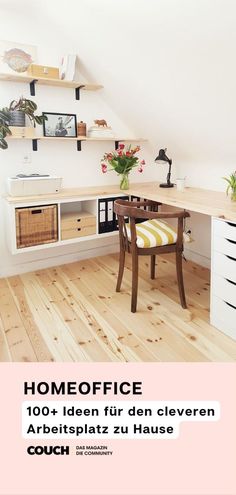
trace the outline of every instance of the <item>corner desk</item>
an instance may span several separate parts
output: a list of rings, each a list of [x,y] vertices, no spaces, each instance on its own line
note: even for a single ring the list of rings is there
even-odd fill
[[[121,195],[139,197],[161,202],[167,205],[207,215],[212,217],[211,248],[211,297],[210,318],[211,324],[232,338],[236,340],[236,204],[225,193],[203,189],[187,187],[182,193],[174,188],[160,188],[158,182],[132,184],[128,191],[120,191],[119,186],[106,186],[84,187],[69,189],[63,189],[59,193],[34,196],[16,197],[6,197],[8,215],[9,243],[10,250],[14,254],[25,251],[63,245],[74,242],[80,242],[84,240],[93,240],[99,237],[118,234],[117,232],[99,233],[98,224],[98,205],[102,198],[107,198],[113,200]],[[18,250],[16,242],[16,213],[19,208],[37,208],[44,205],[53,205],[57,207],[58,229],[58,237],[54,243],[28,247]],[[78,211],[83,211],[83,208],[96,219],[93,234],[64,240],[60,234],[62,212],[68,210],[70,204],[78,206]],[[72,225],[76,219],[71,218]]]
[[[174,188],[160,188],[158,183],[135,184],[129,189],[129,194],[140,196],[148,199],[162,202],[164,204],[211,216],[212,217],[211,240],[211,289],[210,320],[211,324],[232,338],[236,340],[236,202],[232,202],[230,198],[225,193],[195,188],[187,188],[182,192],[178,191]]]

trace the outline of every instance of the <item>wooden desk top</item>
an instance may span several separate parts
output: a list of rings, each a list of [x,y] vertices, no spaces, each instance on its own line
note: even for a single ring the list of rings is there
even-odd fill
[[[88,187],[84,187],[68,189],[62,189],[61,193],[19,197],[6,197],[7,201],[12,204],[21,203],[57,200],[76,199],[100,196],[105,196],[123,194],[138,196],[153,200],[162,202],[164,204],[211,216],[220,217],[230,220],[236,221],[236,202],[232,202],[230,198],[225,193],[197,188],[187,188],[182,192],[177,191],[176,187],[168,189],[164,188],[160,188],[158,182],[151,182],[131,184],[129,190],[125,191],[120,191],[119,186],[115,185]]]
[[[236,202],[231,201],[229,194],[228,198],[225,193],[221,192],[197,188],[187,187],[183,192],[177,191],[176,187],[172,188],[160,188],[159,183],[144,183],[131,185],[128,193],[134,195],[140,196],[150,200],[159,201],[164,204],[169,205],[199,213],[217,217],[221,217],[229,220],[236,221]]]

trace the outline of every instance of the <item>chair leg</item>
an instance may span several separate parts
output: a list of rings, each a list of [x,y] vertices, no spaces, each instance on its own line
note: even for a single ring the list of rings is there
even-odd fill
[[[119,263],[119,270],[118,275],[116,288],[116,292],[120,292],[121,285],[124,271],[125,259],[125,250],[123,249],[120,250]]]
[[[155,261],[156,257],[155,255],[151,255],[151,279],[154,280],[155,278]]]
[[[132,287],[131,306],[131,312],[134,313],[136,312],[137,304],[138,283],[138,255],[136,251],[133,251],[132,254]]]
[[[181,305],[185,310],[187,307],[185,295],[184,284],[183,280],[182,261],[182,253],[181,251],[177,251],[176,254],[176,265],[177,277],[178,287]]]

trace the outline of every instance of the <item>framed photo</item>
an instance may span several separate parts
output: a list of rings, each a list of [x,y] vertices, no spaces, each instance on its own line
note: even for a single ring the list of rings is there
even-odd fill
[[[43,130],[44,136],[49,137],[56,137],[60,138],[61,137],[65,138],[66,137],[70,138],[73,137],[77,137],[77,126],[76,115],[74,114],[57,113],[43,112],[43,116],[47,116],[47,120],[43,120]]]
[[[28,69],[30,65],[37,62],[37,50],[36,46],[22,44],[17,42],[5,41],[0,40],[0,72],[4,74],[14,74],[20,76],[24,76]]]

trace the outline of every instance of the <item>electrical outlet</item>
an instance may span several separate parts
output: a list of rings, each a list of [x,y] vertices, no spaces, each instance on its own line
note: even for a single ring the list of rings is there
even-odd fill
[[[23,155],[23,159],[22,163],[25,164],[30,164],[32,160],[31,159],[31,153],[26,153]]]

